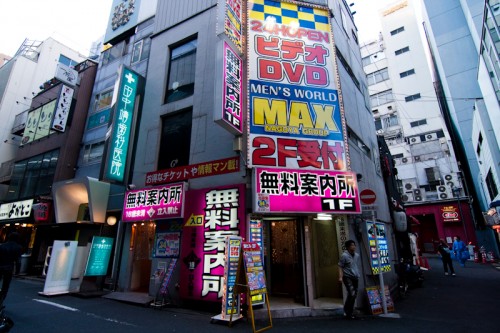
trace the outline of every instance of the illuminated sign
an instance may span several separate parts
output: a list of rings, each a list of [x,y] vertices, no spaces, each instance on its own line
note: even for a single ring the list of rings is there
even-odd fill
[[[21,144],[23,145],[32,142],[36,140],[47,136],[53,132],[50,127],[53,118],[54,110],[56,107],[56,100],[52,100],[46,104],[36,109],[29,112],[26,123]]]
[[[367,234],[369,243],[370,259],[372,271],[373,274],[377,274],[391,271],[391,263],[389,255],[388,245],[386,232],[385,225],[382,223],[368,221],[366,222]],[[377,253],[377,241],[378,243],[380,257]]]
[[[441,213],[443,221],[444,222],[459,222],[461,219],[458,211],[458,207],[455,205],[451,205],[449,206],[445,206],[441,207]]]
[[[61,91],[58,99],[51,127],[51,129],[62,132],[66,131],[65,130],[69,115],[72,99],[74,93],[74,89],[65,85],[62,85]]]
[[[34,214],[33,215],[35,222],[45,222],[49,221],[51,203],[49,202],[41,202],[43,203],[32,204]]]
[[[241,53],[242,47],[242,0],[225,0],[224,13],[224,31],[225,35],[229,38],[239,50]]]
[[[0,220],[23,218],[29,217],[31,214],[33,203],[33,198],[28,200],[20,201],[10,203],[2,204],[0,206]]]
[[[328,213],[357,214],[361,213],[356,176],[353,172],[319,171],[270,168],[254,168],[254,175],[255,190],[254,197],[254,209],[255,213],[264,212],[290,212],[313,213]]]
[[[155,185],[183,181],[189,179],[211,176],[236,172],[240,170],[239,156],[218,160],[200,163],[192,165],[183,166],[162,170],[147,173],[146,178],[146,185]]]
[[[126,222],[178,218],[183,217],[184,201],[184,183],[173,184],[138,190],[127,191],[125,195],[122,221]]]
[[[249,154],[248,158],[250,166],[278,167],[308,170],[347,170],[347,155],[344,139],[344,118],[341,110],[337,88],[338,76],[336,72],[329,13],[328,9],[307,7],[290,2],[253,0],[248,2],[248,60],[249,76],[248,93],[249,117]]]
[[[190,217],[185,220],[185,226],[182,231],[181,252],[183,254],[180,274],[182,283],[180,287],[180,296],[185,299],[191,299],[215,302],[220,302],[224,294],[224,263],[226,243],[226,236],[244,236],[246,228],[245,209],[245,183],[237,185],[187,191],[186,200],[189,204],[185,215]],[[202,215],[203,225],[195,227],[191,225],[191,218]]]
[[[105,168],[104,178],[111,181],[120,182],[124,182],[128,154],[129,142],[132,131],[132,127],[135,109],[135,103],[138,87],[138,83],[140,76],[126,67],[122,67],[122,71],[119,84],[116,92],[116,101],[113,120],[111,137],[110,137]]]
[[[113,246],[113,238],[94,236],[92,242],[84,276],[103,276],[107,274],[108,268],[109,263]]]

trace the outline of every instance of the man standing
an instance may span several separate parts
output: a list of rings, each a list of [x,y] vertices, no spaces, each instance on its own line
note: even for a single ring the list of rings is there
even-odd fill
[[[13,232],[8,236],[8,240],[6,243],[0,244],[0,280],[2,280],[2,287],[0,293],[0,306],[6,297],[10,284],[13,275],[13,271],[20,259],[22,251],[22,247],[19,243],[19,235],[17,232]]]
[[[346,251],[341,256],[338,264],[339,268],[339,282],[343,282],[347,291],[347,297],[344,306],[344,314],[347,319],[355,319],[354,312],[354,307],[358,291],[358,285],[360,274],[358,266],[359,256],[355,251],[356,247],[355,241],[349,240],[345,242]]]

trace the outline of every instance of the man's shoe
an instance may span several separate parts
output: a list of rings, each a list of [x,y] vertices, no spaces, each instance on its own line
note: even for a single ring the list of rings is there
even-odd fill
[[[450,274],[447,272],[443,273],[447,276]]]
[[[452,273],[452,276],[455,277],[457,275],[454,273]]]

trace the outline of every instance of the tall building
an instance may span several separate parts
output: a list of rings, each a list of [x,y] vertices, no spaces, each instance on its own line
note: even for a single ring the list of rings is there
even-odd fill
[[[424,24],[438,84],[442,105],[450,116],[450,124],[456,134],[456,143],[461,143],[457,147],[470,194],[473,196],[479,245],[498,254],[500,224],[498,226],[498,218],[490,219],[487,213],[490,204],[499,199],[500,152],[499,145],[500,126],[496,120],[499,113],[498,80],[500,72],[498,65],[498,47],[495,43],[498,38],[498,17],[500,10],[500,3],[493,1],[467,0],[466,1],[422,1],[424,18]],[[496,233],[491,229],[496,229]]]
[[[375,120],[377,132],[384,136],[395,162],[398,173],[400,192],[405,203],[406,212],[414,222],[410,229],[419,235],[419,244],[421,251],[434,253],[436,241],[442,238],[451,244],[453,235],[459,235],[463,239],[475,243],[476,239],[472,214],[466,193],[462,175],[450,133],[437,96],[422,33],[422,27],[415,14],[414,1],[404,0],[390,5],[379,12],[382,27],[382,31],[378,40],[367,43],[361,49],[363,66],[368,80],[372,112]]]

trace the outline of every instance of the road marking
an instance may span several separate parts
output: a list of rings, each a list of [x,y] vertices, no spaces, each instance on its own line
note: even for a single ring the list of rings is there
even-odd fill
[[[106,321],[111,322],[122,325],[137,327],[137,325],[130,323],[111,318],[107,318],[97,315],[93,313],[84,313],[88,316],[89,316]],[[75,308],[70,307],[53,302],[37,299],[33,299],[34,301],[45,304],[53,306],[74,312],[80,312],[80,310]]]
[[[37,299],[33,299],[34,301],[50,305],[63,309],[75,312],[81,311],[78,309],[66,306],[56,303],[48,301]]]

